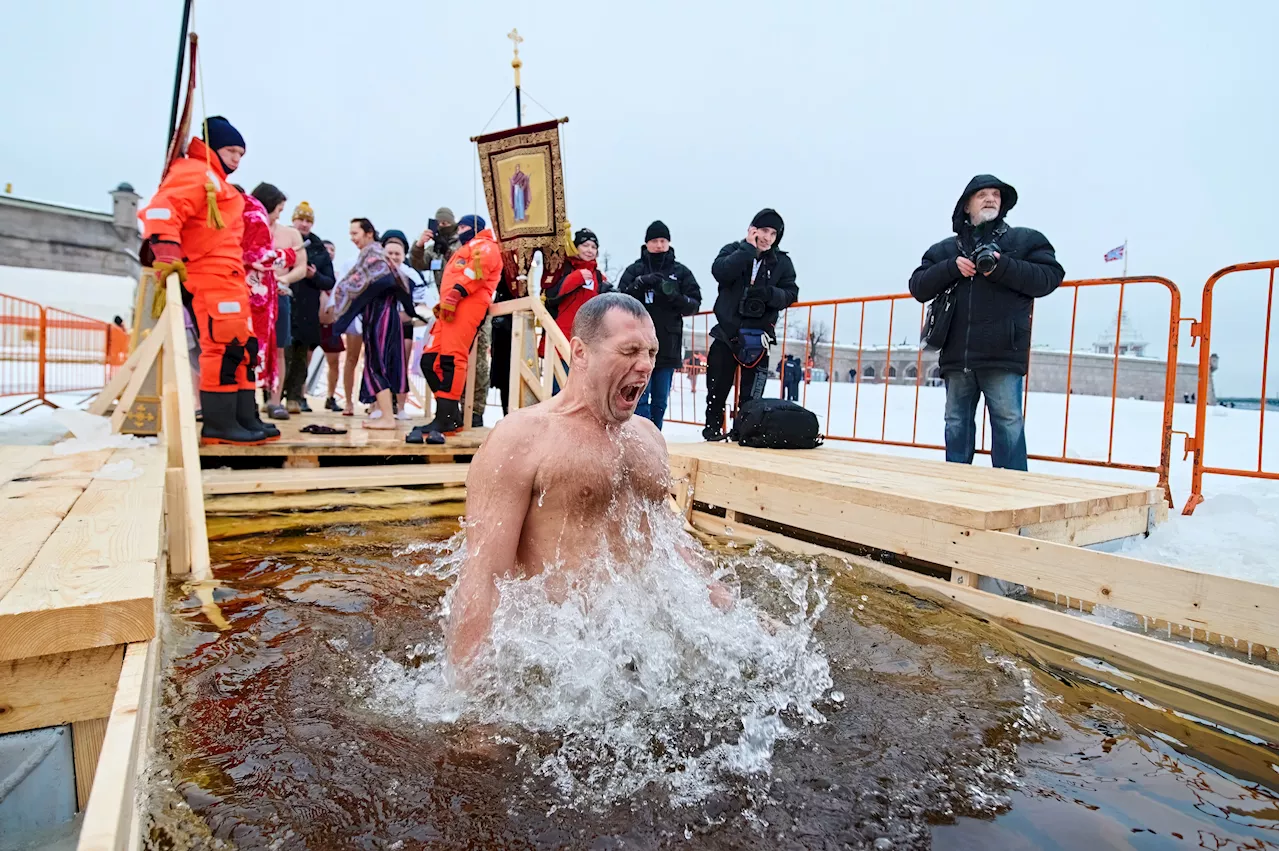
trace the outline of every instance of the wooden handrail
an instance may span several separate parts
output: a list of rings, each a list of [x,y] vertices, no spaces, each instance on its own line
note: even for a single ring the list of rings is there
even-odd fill
[[[166,317],[168,332],[164,347],[166,353],[164,381],[165,414],[163,428],[168,449],[168,466],[166,484],[170,515],[170,558],[175,567],[181,566],[184,560],[194,581],[212,580],[203,497],[198,440],[196,433],[194,391],[191,378],[191,366],[186,345],[180,281],[176,274],[170,274],[166,282]]]

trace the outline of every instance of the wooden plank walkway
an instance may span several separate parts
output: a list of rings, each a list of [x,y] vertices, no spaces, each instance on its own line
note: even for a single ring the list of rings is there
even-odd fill
[[[399,487],[425,485],[456,485],[465,483],[468,466],[456,464],[397,464],[378,466],[349,466],[302,469],[204,470],[202,476],[204,494],[208,496],[272,492],[283,493],[319,490]]]
[[[1083,529],[1095,520],[1113,530],[1116,511],[1135,511],[1157,520],[1166,512],[1159,489],[834,450],[786,451],[751,449],[721,444],[671,445],[674,476],[693,486],[692,500],[726,510],[729,523],[760,518],[785,527],[899,555],[949,571],[953,583],[972,586],[985,576],[1183,625],[1210,639],[1238,639],[1269,647],[1275,645],[1280,609],[1274,588],[1063,544],[1052,534],[1040,539],[1034,532],[1074,524]]]
[[[19,447],[24,452],[33,452],[33,463],[15,472],[11,447],[4,447],[0,461],[9,480],[0,485],[0,521],[8,520],[9,545],[6,559],[0,566],[0,662],[119,645],[151,638],[155,631],[153,600],[157,563],[161,556],[165,458],[163,447],[99,451],[54,457],[45,447]],[[127,479],[95,476],[105,464],[129,461],[141,475]]]
[[[384,431],[361,428],[362,417],[344,417],[340,414],[324,411],[316,411],[309,414],[296,414],[286,421],[271,421],[281,430],[281,439],[259,446],[239,446],[213,445],[200,447],[200,457],[253,457],[294,459],[304,461],[303,466],[322,457],[345,456],[421,456],[431,460],[451,461],[456,456],[473,456],[490,429],[468,429],[448,438],[445,445],[407,444],[405,438],[412,426],[424,423],[424,418],[400,423],[395,431]],[[313,435],[300,432],[302,428],[314,424],[346,429],[346,433],[339,435]]]
[[[838,492],[841,498],[872,508],[952,523],[973,529],[1014,530],[1027,525],[1061,521],[1069,518],[1098,516],[1112,511],[1157,506],[1164,496],[1158,488],[1077,479],[1039,473],[1023,473],[985,467],[948,464],[937,461],[823,448],[812,450],[777,450],[749,449],[725,443],[669,444],[672,458],[696,459],[709,470],[731,467],[753,471],[767,477],[781,477],[794,486],[817,493]]]

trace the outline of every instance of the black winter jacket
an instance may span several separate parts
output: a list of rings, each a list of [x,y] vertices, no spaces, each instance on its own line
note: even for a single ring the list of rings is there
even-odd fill
[[[681,364],[683,352],[683,317],[698,313],[701,303],[701,292],[693,273],[684,265],[676,261],[674,248],[660,255],[651,254],[642,246],[640,258],[629,266],[622,274],[618,288],[620,292],[633,296],[644,304],[653,321],[659,344],[659,350],[655,366],[659,368],[678,368]],[[672,291],[669,295],[663,286]]]
[[[303,277],[292,286],[293,297],[291,320],[293,339],[310,346],[319,346],[321,338],[319,315],[320,305],[320,292],[332,290],[336,281],[331,259],[320,237],[313,232],[303,239],[309,265],[315,266],[316,272],[313,277]]]
[[[930,246],[909,281],[910,293],[921,303],[930,301],[955,285],[957,300],[946,341],[938,357],[942,373],[984,369],[999,369],[1026,375],[1029,357],[1033,299],[1049,295],[1060,285],[1065,275],[1047,238],[1034,229],[1008,226],[1003,219],[1018,198],[1013,188],[986,174],[974,178],[957,203],[952,219],[955,235]],[[1001,188],[1002,204],[998,218],[975,228],[963,210],[970,196],[982,188]],[[971,259],[977,246],[991,241],[999,246],[1000,259],[990,275],[962,278],[955,259],[963,254]]]
[[[712,265],[712,273],[718,284],[718,293],[714,308],[717,324],[710,332],[713,337],[731,344],[742,328],[765,329],[771,341],[776,342],[775,328],[779,312],[799,300],[794,266],[787,253],[778,249],[782,236],[781,232],[774,247],[758,257],[762,264],[752,285],[752,272],[758,249],[745,240],[725,245]],[[765,311],[760,318],[743,317],[741,309],[743,300],[749,287],[753,296],[764,301]]]

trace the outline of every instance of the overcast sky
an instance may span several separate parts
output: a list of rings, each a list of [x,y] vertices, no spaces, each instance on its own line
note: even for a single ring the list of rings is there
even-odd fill
[[[741,237],[752,215],[764,205],[780,210],[804,300],[900,292],[927,245],[946,236],[955,199],[972,174],[991,171],[1018,188],[1020,200],[1009,221],[1044,231],[1071,279],[1119,275],[1120,263],[1103,264],[1103,253],[1129,239],[1131,274],[1165,275],[1183,289],[1185,315],[1199,315],[1199,288],[1211,272],[1229,263],[1277,257],[1280,101],[1275,0],[1235,2],[907,3],[648,2],[643,4],[491,2],[477,5],[388,0],[376,3],[206,0],[197,3],[207,110],[230,117],[247,138],[248,153],[236,178],[248,188],[266,179],[317,210],[316,231],[353,255],[344,233],[353,215],[415,235],[441,204],[462,215],[483,202],[471,136],[482,131],[512,87],[508,30],[517,25],[523,37],[525,122],[566,115],[563,144],[570,221],[596,230],[615,268],[636,258],[646,225],[657,217],[669,224],[678,256],[713,294],[709,264],[722,244]],[[6,37],[0,60],[0,178],[22,196],[105,210],[109,188],[128,180],[146,197],[156,188],[165,142],[181,4],[178,0],[0,2]],[[1266,275],[1223,289],[1213,343],[1233,392],[1258,394]],[[1134,325],[1148,341],[1164,341],[1169,299],[1133,285],[1124,296]],[[1076,345],[1086,345],[1111,323],[1117,292],[1082,299]],[[1064,346],[1069,328],[1070,296],[1060,296],[1038,309],[1036,342]],[[918,312],[898,311],[894,335],[914,338]],[[492,131],[515,123],[510,101],[488,126]],[[841,311],[839,341],[856,340],[856,324]],[[867,337],[888,329],[869,313]],[[1194,358],[1184,334],[1182,360]]]

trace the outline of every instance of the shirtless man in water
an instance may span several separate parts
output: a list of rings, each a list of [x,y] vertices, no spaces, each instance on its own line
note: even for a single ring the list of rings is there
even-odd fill
[[[602,294],[586,302],[574,319],[569,377],[563,392],[546,402],[517,411],[499,422],[474,458],[467,476],[468,506],[467,559],[459,577],[446,636],[451,663],[468,661],[488,636],[500,595],[494,581],[500,578],[526,578],[542,573],[545,564],[561,564],[573,573],[609,557],[622,564],[633,559],[638,536],[646,536],[643,508],[665,507],[669,481],[669,461],[664,439],[649,419],[632,415],[653,370],[658,344],[652,321],[640,302],[625,294]],[[713,604],[725,610],[733,605],[729,591],[718,583],[708,582]]]

